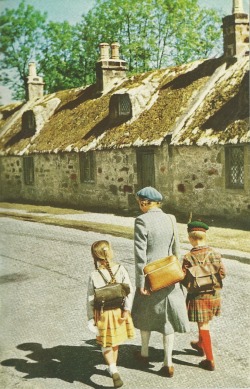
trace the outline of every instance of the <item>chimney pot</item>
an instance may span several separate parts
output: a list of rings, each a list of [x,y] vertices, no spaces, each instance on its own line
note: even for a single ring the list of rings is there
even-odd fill
[[[233,0],[233,3],[232,14],[240,13],[244,13],[242,0]]]
[[[29,76],[36,77],[37,73],[36,72],[36,66],[35,62],[30,62],[29,65]]]
[[[115,42],[111,44],[111,58],[114,59],[119,59],[119,50],[120,44],[117,42]]]
[[[108,43],[102,43],[99,45],[100,49],[100,59],[103,60],[108,60],[109,58],[109,53],[110,47]]]

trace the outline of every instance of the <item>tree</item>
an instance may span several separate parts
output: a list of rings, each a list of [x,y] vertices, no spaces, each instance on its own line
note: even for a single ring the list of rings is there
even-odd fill
[[[81,23],[72,26],[68,22],[58,23],[47,21],[47,13],[43,14],[22,0],[17,10],[7,9],[0,17],[0,33],[2,37],[0,43],[0,65],[3,70],[0,77],[3,84],[9,86],[13,92],[13,98],[23,99],[27,90],[28,63],[32,60],[37,63],[37,73],[44,77],[46,92],[50,93],[60,90],[91,84],[95,82],[95,65],[99,55],[99,43],[104,42],[111,43],[117,41],[121,44],[121,57],[127,61],[130,74],[144,72],[152,69],[165,67],[207,57],[211,54],[221,35],[219,15],[215,10],[201,10],[196,0],[96,0],[95,6],[83,17]]]
[[[39,65],[39,71],[43,73],[46,88],[49,93],[74,87],[82,86],[84,82],[85,73],[81,63],[82,59],[81,41],[78,38],[76,28],[65,21],[62,23],[49,22],[46,29],[43,34],[43,42],[40,53],[37,58]]]
[[[97,58],[97,49],[100,42],[109,42],[118,41],[121,45],[122,56],[127,60],[130,74],[182,63],[200,58],[206,58],[211,54],[214,47],[218,42],[221,35],[220,26],[221,19],[216,11],[200,9],[198,5],[198,0],[142,0],[138,1],[132,0],[96,0],[96,6],[83,17],[82,23],[78,25],[79,31],[82,35],[83,45],[92,67]]]
[[[0,16],[0,33],[2,37],[0,43],[0,50],[2,54],[0,60],[0,65],[1,69],[7,69],[9,72],[3,71],[1,75],[1,80],[4,85],[8,85],[12,89],[14,98],[18,99],[23,98],[27,91],[27,86],[28,66],[29,62],[35,58],[40,50],[42,42],[42,35],[45,28],[46,30],[46,13],[43,14],[35,10],[33,6],[27,5],[22,1],[16,10],[8,9]]]

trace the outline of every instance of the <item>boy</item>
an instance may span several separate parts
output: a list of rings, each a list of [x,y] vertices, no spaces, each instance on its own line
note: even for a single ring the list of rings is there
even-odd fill
[[[182,281],[183,285],[187,287],[187,301],[186,299],[189,320],[192,322],[197,322],[199,333],[199,340],[196,342],[191,342],[191,347],[197,351],[201,357],[205,354],[206,358],[199,363],[200,367],[207,370],[212,371],[215,369],[214,359],[210,334],[210,329],[209,322],[215,316],[219,316],[221,311],[221,301],[220,290],[222,287],[222,280],[225,276],[225,269],[221,260],[221,255],[206,244],[206,232],[209,228],[208,225],[200,221],[194,221],[189,223],[188,224],[188,235],[190,243],[193,247],[190,252],[184,255],[182,268],[185,274],[184,280]],[[216,271],[216,281],[212,291],[206,291],[197,290],[195,293],[191,286],[188,269],[197,265],[200,267],[204,265],[212,266]]]

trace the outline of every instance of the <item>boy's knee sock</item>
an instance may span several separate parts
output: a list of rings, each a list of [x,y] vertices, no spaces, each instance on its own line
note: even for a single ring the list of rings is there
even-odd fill
[[[213,358],[212,345],[211,341],[210,332],[209,330],[200,330],[200,334],[202,341],[202,346],[206,356],[206,359],[211,361],[215,358]]]
[[[198,344],[201,348],[202,346],[202,340],[201,331],[199,328],[199,335]]]

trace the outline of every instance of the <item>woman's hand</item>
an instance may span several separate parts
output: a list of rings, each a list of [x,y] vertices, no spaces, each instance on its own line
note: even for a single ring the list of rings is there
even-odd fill
[[[142,295],[149,296],[150,294],[150,293],[147,289],[143,288],[139,288],[140,294]]]

